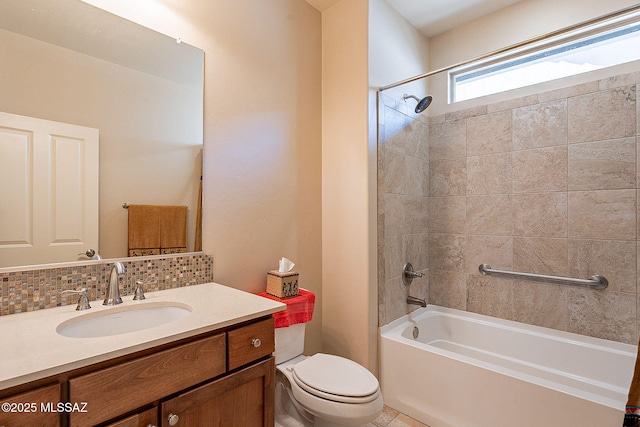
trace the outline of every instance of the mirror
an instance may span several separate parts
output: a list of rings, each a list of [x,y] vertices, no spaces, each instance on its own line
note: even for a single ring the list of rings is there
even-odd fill
[[[204,53],[198,49],[78,0],[0,0],[0,54],[4,59],[0,68],[0,112],[94,128],[99,130],[99,248],[94,248],[103,259],[127,257],[127,226],[128,212],[122,204],[186,205],[188,209],[187,230],[187,251],[194,251],[202,167]],[[0,254],[0,268],[16,266],[3,264]],[[88,258],[81,256],[69,262]],[[36,264],[53,262],[45,260]]]

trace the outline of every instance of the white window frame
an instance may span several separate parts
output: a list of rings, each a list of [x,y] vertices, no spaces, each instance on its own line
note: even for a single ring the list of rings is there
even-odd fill
[[[533,63],[556,52],[569,52],[577,48],[587,47],[594,44],[598,41],[609,39],[615,39],[612,34],[622,35],[634,33],[640,34],[640,12],[637,12],[608,20],[589,26],[523,45],[518,48],[475,61],[453,69],[448,72],[448,83],[449,103],[455,103],[532,85],[527,83],[514,87],[510,87],[459,100],[456,99],[456,80],[461,77],[474,78],[491,75],[502,69],[514,68],[523,63]],[[599,68],[605,68],[629,61],[625,61],[606,65]],[[533,84],[554,80],[557,78],[549,78]],[[575,72],[568,75],[577,75],[589,70]],[[640,59],[640,45],[638,51],[638,59]]]

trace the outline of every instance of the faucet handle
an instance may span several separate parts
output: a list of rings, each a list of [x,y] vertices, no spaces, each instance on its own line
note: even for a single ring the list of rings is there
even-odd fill
[[[77,304],[76,310],[86,310],[91,308],[87,294],[87,290],[86,288],[82,288],[79,290],[65,290],[60,293],[73,293],[80,294]]]
[[[415,271],[411,263],[408,262],[404,264],[403,269],[403,273],[402,277],[403,283],[405,286],[409,286],[412,282],[414,278],[422,277],[424,273],[419,273]]]
[[[143,285],[147,285],[153,283],[155,283],[155,280],[151,280],[147,281],[136,280],[136,286],[134,290],[134,295],[133,300],[142,300],[146,298],[144,294],[144,292]]]

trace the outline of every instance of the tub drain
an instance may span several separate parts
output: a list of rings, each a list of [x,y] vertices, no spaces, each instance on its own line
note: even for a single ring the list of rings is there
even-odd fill
[[[419,329],[418,327],[414,327],[413,330],[413,335],[414,339],[417,339],[419,335]]]

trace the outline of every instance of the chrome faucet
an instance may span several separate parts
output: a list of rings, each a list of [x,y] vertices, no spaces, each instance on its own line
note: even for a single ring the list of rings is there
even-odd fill
[[[110,276],[109,283],[107,287],[105,298],[103,305],[114,305],[121,304],[122,300],[120,296],[119,283],[119,278],[124,276],[126,269],[123,263],[119,262],[114,262],[113,267],[112,265]]]
[[[415,305],[419,305],[422,307],[426,307],[427,304],[426,303],[424,299],[416,298],[418,297],[408,296],[406,302],[408,304]]]

